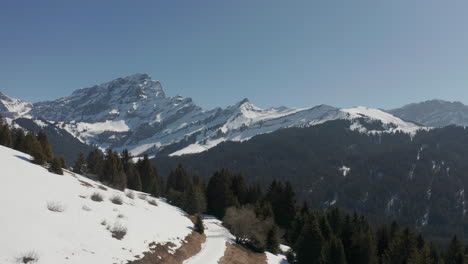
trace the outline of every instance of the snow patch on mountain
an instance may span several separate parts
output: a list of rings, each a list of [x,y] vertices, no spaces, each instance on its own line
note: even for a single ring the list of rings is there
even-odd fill
[[[32,108],[32,104],[21,100],[12,98],[0,92],[0,113],[6,117],[11,118],[15,118],[26,115]]]

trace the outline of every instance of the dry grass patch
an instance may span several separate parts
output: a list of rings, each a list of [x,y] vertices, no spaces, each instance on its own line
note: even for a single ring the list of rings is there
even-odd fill
[[[33,251],[29,251],[31,252],[27,252],[23,254],[21,255],[23,256],[18,257],[17,260],[18,263],[23,263],[25,264],[30,263],[28,264],[37,263],[39,259],[39,258],[37,253]]]
[[[98,188],[102,190],[107,191],[108,189],[102,185],[99,185]]]
[[[155,206],[158,206],[158,204],[156,200],[157,199],[150,199],[149,198],[148,203]]]
[[[52,202],[47,202],[47,209],[53,212],[64,212],[65,210],[65,206],[60,202],[56,202],[50,201]]]
[[[83,186],[90,188],[94,188],[95,187],[91,184],[82,180],[79,180],[80,184]]]
[[[110,199],[112,203],[119,205],[122,205],[123,204],[123,200],[121,196],[119,195],[113,195]]]
[[[255,253],[239,245],[226,242],[226,249],[223,256],[218,263],[221,264],[267,264],[267,259],[265,253]]]
[[[113,238],[115,238],[119,240],[123,239],[123,238],[127,233],[127,228],[122,224],[116,223],[110,230],[111,233]]]
[[[186,260],[195,255],[201,251],[202,245],[206,241],[206,236],[195,232],[190,233],[182,242],[181,247],[177,248],[173,254],[170,253],[172,248],[176,246],[173,243],[169,242],[165,244],[155,244],[154,242],[150,244],[150,251],[144,253],[142,257],[138,260],[130,261],[126,264],[182,264]]]
[[[98,202],[104,201],[102,200],[104,199],[102,195],[102,194],[96,192],[92,194],[90,198],[91,198],[91,200]]]

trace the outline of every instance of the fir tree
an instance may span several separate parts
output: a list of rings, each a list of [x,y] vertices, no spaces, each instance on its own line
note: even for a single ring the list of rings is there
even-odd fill
[[[101,174],[103,167],[104,160],[103,156],[101,152],[98,148],[96,148],[88,154],[87,161],[87,169],[86,173],[91,175],[95,177],[97,177]]]
[[[142,191],[150,193],[158,197],[161,195],[161,188],[160,181],[157,174],[156,168],[151,164],[149,160],[148,155],[145,154],[143,159],[139,160],[137,164],[137,168],[141,178],[142,186]]]
[[[26,136],[25,139],[25,151],[33,157],[33,162],[37,164],[42,165],[46,162],[46,158],[43,152],[42,147],[40,143],[37,139],[34,133],[30,131]]]
[[[135,165],[132,161],[132,157],[130,153],[126,149],[122,152],[121,157],[125,173],[127,177],[127,185],[129,189],[140,191],[142,190],[142,186],[141,179],[140,175]]]
[[[80,174],[85,174],[86,172],[86,162],[84,154],[80,152],[78,158],[75,162],[75,163],[73,167],[73,172]]]
[[[121,190],[125,189],[127,182],[126,176],[123,167],[122,162],[118,154],[109,149],[104,160],[104,163],[101,175],[100,176],[100,180],[109,184]]]
[[[38,140],[41,145],[43,154],[46,160],[46,161],[51,162],[54,158],[53,152],[48,140],[48,137],[45,131],[44,130],[40,130],[37,137]]]
[[[297,260],[299,264],[320,264],[324,257],[323,256],[322,249],[324,242],[324,240],[320,230],[318,222],[315,216],[311,216],[308,220],[304,226],[296,246]]]
[[[194,230],[199,233],[202,234],[204,234],[204,229],[203,220],[200,214],[198,214],[197,213],[195,222],[194,226]]]
[[[22,152],[26,152],[25,143],[25,135],[23,130],[21,129],[15,129],[14,131],[14,135],[13,148],[17,150]]]
[[[465,262],[464,248],[461,242],[457,237],[458,236],[454,236],[450,242],[445,257],[445,264],[464,264]]]
[[[188,174],[186,170],[182,165],[183,164],[179,164],[175,169],[171,171],[168,177],[167,182],[167,190],[172,189],[179,192],[184,192],[186,188],[189,183],[189,179]]]
[[[323,250],[323,259],[322,264],[345,264],[347,263],[346,258],[341,240],[340,240],[334,236],[332,236],[325,244]]]
[[[230,174],[227,169],[223,169],[220,171],[218,171],[211,177],[207,187],[207,191],[208,213],[209,213],[221,219],[224,217],[225,211],[229,206],[238,205],[238,203],[234,196],[231,189]]]
[[[62,165],[61,162],[60,158],[56,157],[55,156],[52,160],[51,165],[50,163],[49,171],[54,173],[56,174],[63,175]]]
[[[280,243],[279,236],[278,232],[279,233],[278,229],[276,225],[275,226],[274,224],[268,232],[266,242],[266,250],[274,254],[276,254],[280,252],[280,248],[279,247]]]

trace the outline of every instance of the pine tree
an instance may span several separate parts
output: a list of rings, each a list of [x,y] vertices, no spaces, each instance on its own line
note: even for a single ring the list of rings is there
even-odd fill
[[[25,143],[25,135],[23,130],[21,129],[15,129],[14,131],[14,135],[13,148],[21,152],[26,152]]]
[[[140,191],[141,191],[142,187],[141,178],[139,173],[134,163],[133,163],[131,154],[126,149],[122,152],[121,157],[125,173],[127,177],[127,184],[128,188],[133,190]]]
[[[266,198],[272,205],[275,217],[275,222],[281,227],[286,229],[290,227],[294,219],[296,207],[295,209],[296,202],[295,199],[295,194],[293,189],[289,182],[284,183],[274,180],[270,186],[267,195],[266,193]]]
[[[320,230],[318,222],[315,216],[311,216],[306,223],[303,229],[299,238],[296,246],[297,260],[299,264],[321,264],[323,257],[322,248],[324,244],[324,240]]]
[[[88,154],[87,161],[87,169],[86,173],[91,175],[92,176],[97,177],[101,174],[103,167],[104,160],[103,156],[101,152],[98,148],[96,148]]]
[[[60,158],[54,157],[52,160],[51,164],[49,168],[49,171],[54,173],[56,174],[63,175],[62,165],[60,159]]]
[[[109,184],[121,190],[125,189],[127,184],[127,179],[123,167],[122,162],[118,154],[109,149],[104,160],[104,165],[100,176],[100,180]]]
[[[0,115],[0,145],[6,146],[7,147],[11,147],[12,143],[12,141],[11,132],[9,127],[8,124],[3,124],[2,118]]]
[[[148,155],[145,154],[143,159],[138,161],[137,166],[141,179],[142,185],[142,190],[145,192],[150,193],[158,197],[160,196],[162,191],[161,187],[162,187],[160,179],[158,177],[156,169],[151,163],[149,160]]]
[[[231,189],[230,174],[227,169],[222,169],[221,171],[217,171],[210,179],[207,188],[207,199],[208,207],[207,209],[209,213],[221,219],[224,217],[225,211],[229,206],[238,205],[238,203],[234,196]]]
[[[266,242],[266,250],[274,254],[276,254],[280,252],[280,248],[279,247],[280,243],[278,227],[275,225],[274,224],[268,232]]]
[[[324,246],[323,251],[323,259],[322,264],[345,264],[347,263],[346,258],[341,240],[334,236],[332,236],[326,243]]]
[[[465,263],[465,259],[463,246],[461,242],[457,237],[458,236],[454,236],[450,242],[449,246],[445,255],[445,264],[463,264]]]
[[[73,167],[73,172],[80,174],[85,174],[86,172],[86,162],[84,154],[80,152],[78,158],[75,162],[75,163]]]
[[[189,179],[188,174],[186,170],[182,165],[183,164],[179,164],[175,169],[171,171],[168,177],[167,184],[167,190],[172,189],[179,192],[184,192],[186,188],[186,187],[189,183]]]
[[[54,158],[53,152],[48,140],[48,137],[45,131],[44,130],[40,130],[37,137],[38,140],[41,145],[44,157],[45,157],[46,161],[51,162]]]
[[[326,215],[321,215],[319,219],[319,223],[322,234],[325,240],[329,240],[333,234],[331,227],[328,221],[328,219]]]
[[[68,167],[65,159],[62,155],[59,159],[60,160],[60,164],[61,168],[66,169],[68,168],[66,167]]]
[[[194,226],[194,230],[199,233],[202,234],[204,234],[204,229],[203,220],[200,214],[198,214],[197,213],[195,222]]]
[[[245,180],[245,176],[242,174],[236,174],[232,176],[231,181],[231,189],[233,193],[237,198],[241,206],[242,205],[247,203],[247,185]]]
[[[46,162],[46,158],[42,149],[42,147],[40,143],[37,139],[34,133],[30,131],[26,136],[25,139],[25,151],[33,157],[33,162],[37,164],[42,165]]]

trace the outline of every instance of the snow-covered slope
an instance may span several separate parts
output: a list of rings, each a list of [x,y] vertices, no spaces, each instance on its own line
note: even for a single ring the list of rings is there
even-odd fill
[[[441,127],[451,125],[468,126],[468,106],[467,106],[460,102],[451,102],[440,100],[432,100],[423,102],[410,104],[397,109],[389,110],[388,112],[403,119],[427,126],[436,127]]]
[[[27,102],[9,97],[4,94],[0,92],[0,112],[4,117],[11,118],[17,118],[17,117],[26,115],[32,108],[32,104]]]
[[[135,155],[141,155],[145,153],[152,155],[160,154],[179,155],[202,152],[224,141],[245,141],[259,134],[272,132],[281,128],[310,126],[337,119],[356,119],[361,121],[353,123],[353,128],[365,132],[369,132],[361,122],[382,123],[376,131],[392,132],[399,131],[414,133],[419,127],[376,109],[360,107],[349,109],[340,109],[325,105],[302,109],[283,107],[261,109],[245,99],[229,107],[204,110],[193,103],[191,99],[179,96],[167,97],[159,81],[152,80],[147,74],[137,74],[123,78],[120,78],[104,84],[78,90],[71,95],[54,101],[35,103],[28,114],[35,118],[40,118],[53,122],[87,144],[99,146],[103,148],[111,147],[118,151],[128,149]]]
[[[99,188],[100,184],[81,176],[68,173],[61,175],[52,174],[42,167],[30,163],[28,155],[0,146],[0,160],[2,189],[0,193],[0,201],[2,212],[0,219],[0,263],[18,263],[24,257],[30,256],[39,260],[35,263],[51,264],[60,263],[110,263],[126,263],[149,249],[149,244],[153,242],[160,243],[171,242],[180,247],[183,238],[192,232],[192,223],[179,209],[167,204],[162,200],[148,197],[144,200],[138,197],[130,199],[122,192],[108,188],[104,189]],[[111,231],[119,227],[127,228],[127,234],[120,240],[112,237]],[[104,199],[101,203],[89,199],[93,193],[100,193]],[[123,205],[114,204],[109,199],[117,195],[123,199]],[[149,198],[157,200],[158,207],[148,203]],[[52,211],[47,208],[56,209]]]

